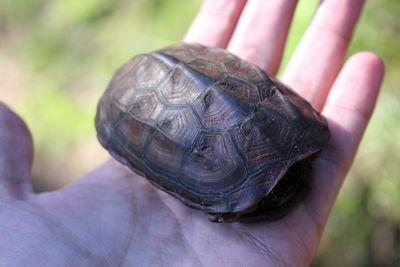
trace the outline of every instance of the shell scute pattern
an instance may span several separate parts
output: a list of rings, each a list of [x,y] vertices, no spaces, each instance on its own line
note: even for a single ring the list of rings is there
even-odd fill
[[[170,76],[165,81],[161,86],[159,92],[161,94],[167,105],[187,105],[192,103],[201,94],[203,90],[209,86],[210,82],[211,81],[205,80],[196,79],[196,74],[180,66],[176,66],[171,72]]]
[[[192,150],[189,154],[182,170],[180,182],[193,189],[200,192],[216,194],[226,189],[228,185],[232,185],[239,181],[243,176],[245,170],[241,167],[243,163],[241,157],[237,154],[228,134],[224,133],[216,133],[202,132],[195,142]]]
[[[183,107],[181,108],[165,109],[158,119],[158,129],[172,140],[179,143],[183,146],[188,146],[190,147],[193,141],[200,130],[202,126],[201,124],[190,107]]]
[[[149,88],[154,89],[164,81],[166,76],[170,72],[170,68],[166,65],[160,60],[152,56],[148,55],[141,55],[137,60],[139,61],[138,64],[134,65],[131,71],[128,75],[129,77],[131,74],[131,79],[133,80],[134,88],[138,90],[143,89]]]
[[[187,205],[209,213],[212,221],[249,221],[276,218],[285,214],[304,194],[307,183],[305,178],[312,158],[320,151],[329,138],[329,132],[325,119],[314,110],[309,103],[279,82],[270,77],[253,64],[243,61],[222,49],[193,45],[182,44],[151,53],[137,56],[117,71],[99,103],[96,118],[98,137],[102,145],[121,162],[147,178],[152,184],[178,198]],[[291,182],[297,175],[301,182]],[[285,189],[279,186],[281,180],[285,182]]]

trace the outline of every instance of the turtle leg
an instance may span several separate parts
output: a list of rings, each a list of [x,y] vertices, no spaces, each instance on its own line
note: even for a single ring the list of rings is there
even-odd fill
[[[305,198],[309,190],[309,179],[311,171],[311,160],[307,159],[297,163],[292,166],[274,189],[262,200],[258,204],[256,208],[253,212],[241,214],[237,221],[244,222],[256,222],[266,220],[270,221],[279,219],[286,215],[291,210],[302,200]]]
[[[305,198],[309,190],[309,179],[311,171],[311,159],[306,159],[291,166],[285,175],[274,189],[263,199],[256,205],[241,213],[208,213],[208,219],[213,222],[221,223],[226,222],[233,222],[237,221],[242,222],[256,222],[268,220],[269,221],[277,220],[283,217],[291,210],[302,200]]]
[[[230,222],[234,222],[239,220],[241,216],[241,213],[207,213],[208,217],[208,219],[212,222],[219,223]]]

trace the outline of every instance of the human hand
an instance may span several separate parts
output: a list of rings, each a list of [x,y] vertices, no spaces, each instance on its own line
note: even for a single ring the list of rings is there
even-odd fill
[[[323,113],[328,120],[332,136],[330,142],[313,165],[310,195],[284,218],[276,222],[218,224],[210,223],[202,212],[187,208],[174,198],[150,185],[145,179],[136,175],[112,160],[101,166],[73,184],[57,191],[39,194],[32,193],[29,180],[32,157],[32,142],[29,132],[21,120],[4,105],[0,105],[0,266],[308,266],[314,256],[325,224],[336,196],[350,167],[360,140],[373,110],[383,76],[383,64],[374,54],[363,52],[352,56],[342,68],[342,62],[355,24],[359,16],[363,0],[325,0],[319,7],[312,22],[283,75],[281,80],[311,102],[315,108]],[[275,75],[278,69],[287,33],[296,3],[292,0],[272,1],[256,0],[250,1],[206,0],[198,16],[187,34],[185,41],[226,48],[237,55],[262,67],[270,74]]]

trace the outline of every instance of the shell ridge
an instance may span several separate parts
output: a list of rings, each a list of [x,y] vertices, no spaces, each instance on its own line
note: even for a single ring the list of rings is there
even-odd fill
[[[197,75],[201,77],[204,84],[203,88],[207,88],[211,86],[213,84],[217,82],[217,80],[213,79],[212,78],[197,70],[185,63],[182,64],[182,61],[170,55],[160,52],[154,52],[152,55],[166,64],[171,67],[177,65],[183,66],[182,69],[187,75],[188,73],[192,76]]]
[[[221,217],[223,221],[239,220],[250,213],[257,218],[266,210],[254,210],[269,193],[271,199],[277,197],[279,201],[286,201],[279,183],[286,176],[291,182],[306,169],[309,163],[322,148],[329,138],[327,122],[305,100],[255,65],[244,61],[223,49],[210,48],[200,45],[183,44],[169,48],[138,55],[118,70],[107,87],[97,109],[96,126],[98,138],[112,156],[135,172],[146,177],[154,186],[178,198],[186,205]],[[300,168],[289,169],[294,164],[299,164]]]

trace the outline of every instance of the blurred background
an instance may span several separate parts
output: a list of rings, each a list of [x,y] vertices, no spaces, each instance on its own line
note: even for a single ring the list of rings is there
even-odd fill
[[[115,69],[135,54],[163,47],[181,40],[201,4],[201,0],[173,0],[169,1],[155,0],[60,0],[56,1],[46,0],[26,1],[0,0],[0,100],[7,103],[24,118],[32,132],[35,143],[35,161],[33,167],[33,183],[37,192],[55,189],[72,182],[108,158],[107,154],[97,142],[93,121],[97,102]],[[330,219],[313,266],[400,266],[400,92],[398,88],[400,83],[400,1],[390,0],[369,0],[367,4],[351,45],[348,55],[361,50],[370,50],[380,54],[387,66],[387,72],[382,93],[374,116],[364,138],[355,163],[339,196]],[[284,60],[285,64],[298,43],[318,4],[318,0],[300,0],[290,35]]]

